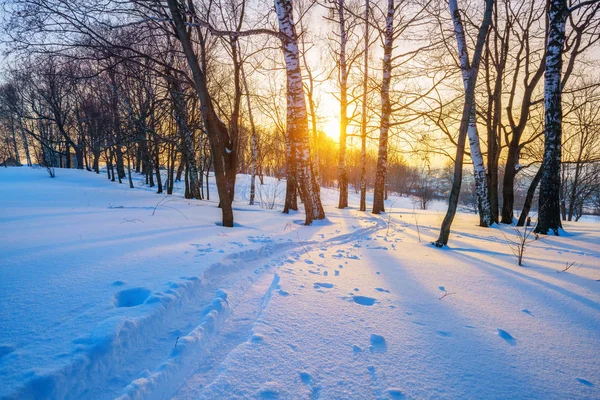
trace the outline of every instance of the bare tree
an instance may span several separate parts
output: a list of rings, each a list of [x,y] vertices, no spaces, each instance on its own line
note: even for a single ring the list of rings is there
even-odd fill
[[[483,19],[479,29],[474,53],[469,72],[468,71],[469,78],[466,86],[464,103],[459,133],[457,151],[455,159],[454,174],[452,188],[450,194],[448,210],[442,224],[439,237],[434,243],[437,247],[441,247],[447,244],[450,232],[450,228],[456,212],[461,184],[464,153],[464,148],[468,127],[471,117],[471,113],[474,103],[474,93],[483,49],[491,20],[494,3],[494,0],[486,0],[486,4]],[[450,10],[451,14],[459,13],[458,5],[456,0],[450,0]],[[454,17],[454,22],[458,19]]]

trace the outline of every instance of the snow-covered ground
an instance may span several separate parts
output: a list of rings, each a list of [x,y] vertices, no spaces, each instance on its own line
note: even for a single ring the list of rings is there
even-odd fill
[[[518,267],[507,241],[516,237],[512,227],[479,228],[475,214],[457,214],[449,247],[441,250],[431,246],[444,213],[444,204],[434,204],[432,211],[417,211],[408,198],[389,198],[387,214],[376,216],[351,209],[336,210],[337,191],[322,189],[328,219],[309,227],[302,226],[303,214],[282,215],[279,210],[247,205],[248,177],[240,175],[235,206],[237,228],[219,227],[220,213],[215,201],[184,200],[179,192],[168,199],[137,181],[135,191],[87,171],[59,170],[54,180],[42,169],[0,168],[0,398],[41,399],[175,398],[184,399],[279,398],[283,399],[476,398],[600,398],[600,222],[566,223],[566,236],[542,238],[527,245],[523,267]],[[284,184],[268,179],[262,193],[280,191]],[[352,193],[350,203],[356,206],[358,197]]]

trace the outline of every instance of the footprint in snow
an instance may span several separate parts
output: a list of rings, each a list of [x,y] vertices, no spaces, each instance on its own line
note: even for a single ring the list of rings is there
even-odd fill
[[[376,300],[375,298],[364,296],[353,296],[353,301],[358,304],[366,306],[371,306],[375,304]]]
[[[313,285],[313,286],[315,289],[322,288],[333,288],[335,284],[329,283],[315,282]]]
[[[304,260],[305,263],[311,265],[315,263],[311,260],[307,259]]]
[[[513,346],[516,346],[516,339],[509,333],[501,329],[497,329],[497,332],[499,336],[503,339],[509,344]]]
[[[251,341],[255,343],[260,343],[264,342],[265,339],[263,335],[261,334],[253,334],[251,337]]]
[[[370,337],[370,343],[369,349],[371,353],[382,353],[387,351],[387,343],[384,337],[380,335],[375,334],[371,334]]]
[[[115,306],[118,308],[126,307],[125,308],[138,306],[144,303],[151,293],[148,289],[141,287],[137,287],[139,288],[134,288],[123,290],[119,292],[115,295],[114,302]]]
[[[437,334],[443,337],[450,337],[453,335],[449,332],[443,331],[437,331]]]
[[[319,398],[319,393],[321,389],[321,387],[319,386],[315,386],[315,382],[313,376],[307,372],[303,371],[301,372],[300,373],[300,378],[302,382],[310,388],[311,394],[310,398],[314,399]]]
[[[259,398],[266,399],[279,399],[280,397],[279,393],[280,389],[279,385],[273,382],[266,382],[258,391]]]
[[[309,384],[312,380],[312,376],[307,372],[303,371],[301,372],[300,373],[300,377],[301,381],[305,384]]]
[[[387,391],[392,399],[396,399],[401,400],[406,398],[401,389],[397,388],[389,388]]]
[[[339,276],[340,275],[340,271],[336,270],[335,271],[335,276]]]
[[[585,379],[581,378],[576,378],[577,381],[586,386],[590,387],[594,387],[595,385],[591,382]]]
[[[527,314],[531,316],[533,316],[532,312],[527,309],[520,310],[522,311],[522,312]]]
[[[381,292],[390,293],[390,291],[382,288],[375,288],[375,290]]]

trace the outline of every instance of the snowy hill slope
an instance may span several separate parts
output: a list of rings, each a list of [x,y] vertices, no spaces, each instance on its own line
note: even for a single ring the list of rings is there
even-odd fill
[[[248,177],[240,176],[235,205],[237,228],[219,228],[220,213],[214,201],[189,201],[177,194],[166,200],[137,181],[135,191],[85,171],[61,170],[53,180],[42,170],[11,168],[0,170],[0,398],[208,398],[600,398],[600,390],[600,248],[600,224],[592,222],[567,224],[565,237],[548,237],[527,246],[524,267],[518,267],[507,243],[514,234],[510,227],[476,228],[476,215],[458,215],[449,248],[439,250],[427,244],[436,237],[444,205],[430,211],[416,211],[407,198],[391,198],[386,216],[335,208],[337,192],[322,189],[328,220],[307,228],[301,225],[302,216],[245,205]],[[270,190],[276,191],[277,183],[269,179]],[[576,262],[568,271],[559,273],[570,262]]]

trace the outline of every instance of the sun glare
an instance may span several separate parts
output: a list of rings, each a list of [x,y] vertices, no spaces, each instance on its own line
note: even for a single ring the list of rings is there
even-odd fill
[[[340,129],[339,125],[340,121],[339,116],[339,103],[332,94],[322,90],[320,94],[319,109],[319,125],[318,129],[337,142],[339,142],[339,133]]]
[[[329,137],[337,142],[339,141],[339,130],[340,132],[339,123],[339,116],[335,115],[324,116],[324,121],[321,125],[320,129]]]

